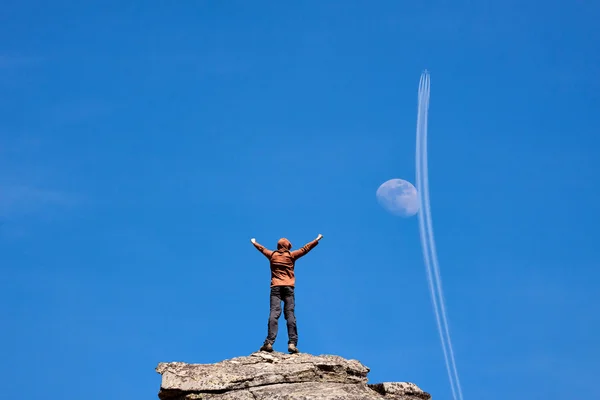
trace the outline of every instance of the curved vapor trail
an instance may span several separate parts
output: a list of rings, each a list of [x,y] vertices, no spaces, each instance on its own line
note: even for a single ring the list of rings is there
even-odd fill
[[[423,159],[422,163],[423,169],[422,177],[423,181],[424,197],[424,203],[426,207],[425,217],[427,224],[430,249],[435,278],[441,311],[442,320],[445,332],[446,339],[453,370],[456,388],[460,400],[462,400],[462,393],[451,340],[446,314],[445,300],[443,294],[441,279],[433,231],[430,207],[429,192],[428,169],[427,135],[428,131],[427,126],[427,110],[425,110],[424,129],[422,130],[423,152]],[[429,77],[427,73],[427,93],[426,100],[428,106],[429,96]]]
[[[416,158],[416,177],[420,207],[419,218],[420,235],[430,291],[435,315],[453,398],[462,400],[462,394],[453,352],[446,315],[445,302],[442,290],[440,273],[432,227],[429,194],[427,152],[427,118],[429,101],[430,85],[429,75],[426,70],[421,76],[419,87],[417,129]],[[440,309],[438,311],[438,301]]]
[[[427,113],[428,103],[425,98],[429,95],[429,87],[425,86],[426,78],[425,72],[421,77],[419,88],[418,105],[417,131],[416,150],[416,173],[417,193],[419,198],[420,208],[418,215],[422,248],[433,307],[445,361],[453,397],[456,400],[456,394],[453,377],[451,372],[445,340],[442,330],[440,315],[438,308],[436,291],[432,276],[432,266],[429,252],[430,252],[424,218],[424,214],[426,210],[423,199],[421,160],[422,155],[421,146],[421,139],[423,127],[423,119],[427,119]]]

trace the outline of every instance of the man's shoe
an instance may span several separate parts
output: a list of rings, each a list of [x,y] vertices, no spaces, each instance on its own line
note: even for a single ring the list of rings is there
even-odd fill
[[[295,344],[291,343],[289,343],[288,346],[288,350],[290,354],[300,353],[299,352],[299,351]]]
[[[273,350],[272,344],[267,342],[268,343],[264,343],[262,347],[261,347],[259,351],[261,351],[272,352]]]

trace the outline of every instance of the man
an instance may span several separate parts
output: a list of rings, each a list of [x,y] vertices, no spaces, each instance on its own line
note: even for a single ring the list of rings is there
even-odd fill
[[[272,251],[257,243],[253,237],[251,240],[252,244],[270,260],[271,278],[270,301],[270,313],[268,323],[268,335],[259,351],[265,351],[272,352],[274,343],[278,332],[278,320],[281,314],[281,303],[283,300],[284,306],[284,316],[287,322],[288,340],[288,351],[291,353],[298,353],[297,344],[298,339],[295,315],[294,313],[295,305],[295,297],[294,293],[295,283],[295,277],[294,273],[295,261],[305,255],[317,245],[323,236],[319,233],[318,237],[301,248],[291,252],[292,244],[285,238],[281,238],[277,244],[277,250]]]

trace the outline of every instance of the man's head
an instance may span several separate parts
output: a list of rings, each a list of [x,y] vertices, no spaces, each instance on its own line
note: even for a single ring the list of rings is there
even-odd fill
[[[289,250],[292,248],[292,244],[291,243],[288,239],[284,238],[280,238],[277,244],[277,248],[278,250],[283,249]]]

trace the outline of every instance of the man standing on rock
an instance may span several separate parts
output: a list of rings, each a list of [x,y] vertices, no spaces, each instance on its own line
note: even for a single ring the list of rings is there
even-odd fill
[[[295,261],[305,255],[317,245],[323,236],[320,233],[317,238],[299,249],[291,252],[292,244],[285,238],[281,238],[277,244],[277,250],[272,251],[257,243],[253,237],[251,240],[252,244],[270,260],[271,278],[270,301],[270,313],[268,323],[268,335],[259,351],[265,351],[272,352],[274,343],[278,332],[278,320],[281,314],[281,303],[283,300],[284,306],[284,316],[287,322],[288,340],[288,351],[291,353],[298,353],[297,344],[298,339],[295,315],[294,313],[295,305],[295,297],[294,293],[295,283],[295,277],[294,273]]]

